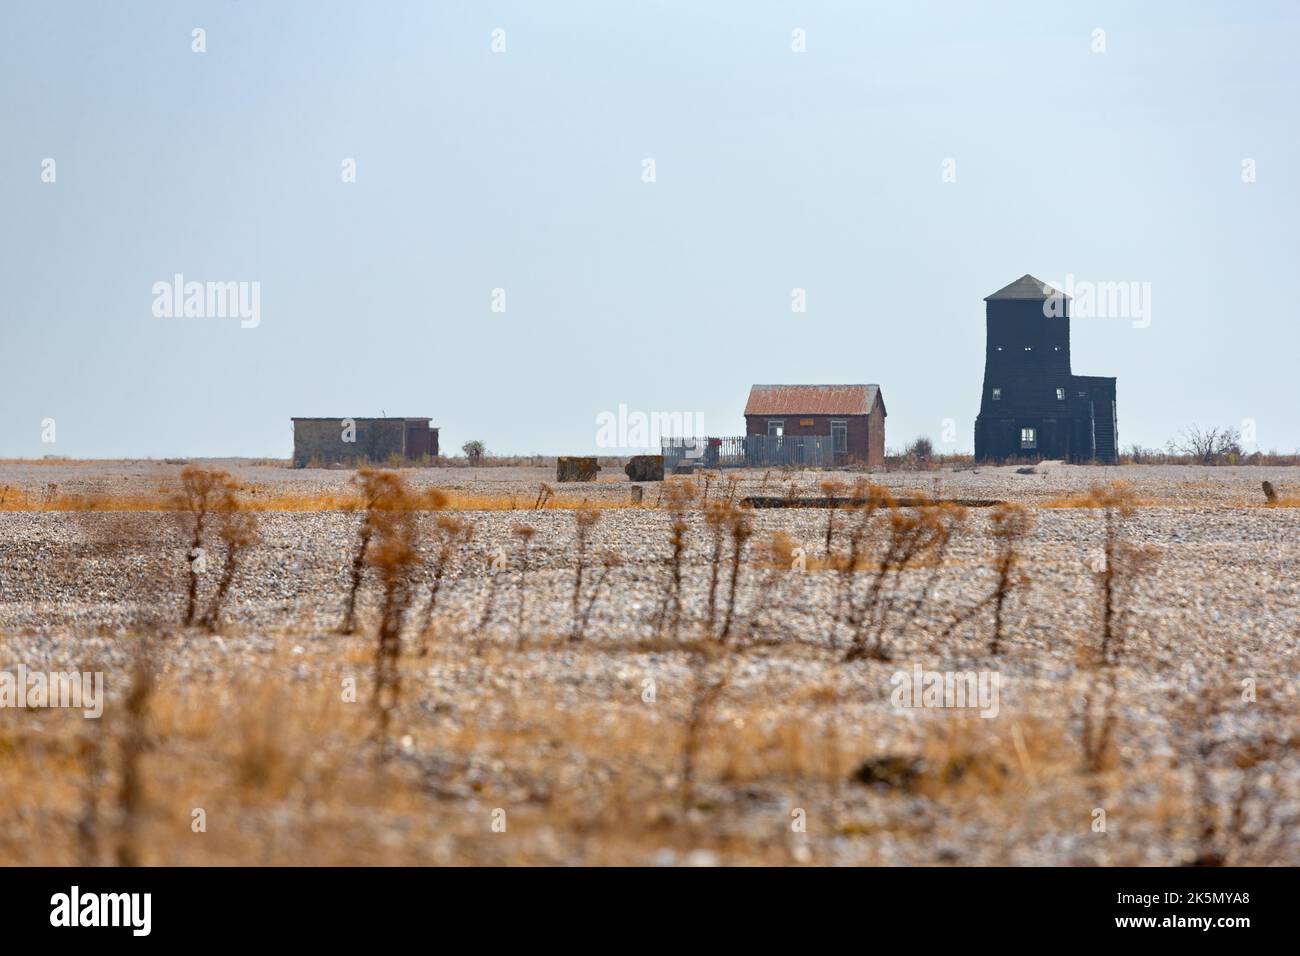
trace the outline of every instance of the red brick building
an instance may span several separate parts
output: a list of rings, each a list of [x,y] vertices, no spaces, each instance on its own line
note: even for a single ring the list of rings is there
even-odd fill
[[[828,435],[832,437],[836,464],[857,464],[883,467],[885,451],[885,423],[886,411],[879,386],[872,384],[852,385],[753,385],[744,411],[747,435]]]

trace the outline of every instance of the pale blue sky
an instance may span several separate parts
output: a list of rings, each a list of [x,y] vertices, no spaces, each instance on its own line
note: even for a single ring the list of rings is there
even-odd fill
[[[444,452],[477,437],[502,454],[595,452],[597,414],[618,409],[701,413],[710,434],[737,434],[751,383],[872,382],[883,386],[891,448],[956,421],[955,450],[970,450],[982,376],[983,297],[1028,271],[1046,280],[1148,281],[1153,289],[1149,329],[1118,318],[1074,321],[1074,372],[1118,377],[1120,443],[1159,445],[1186,425],[1257,423],[1260,448],[1300,448],[1297,316],[1300,6],[1293,3],[967,3],[251,2],[13,2],[0,9],[0,456],[290,455],[290,415],[424,415],[441,425]],[[188,279],[261,282],[261,321],[155,318],[151,285],[180,272]],[[191,53],[192,28],[206,29],[207,53]],[[808,312],[791,312],[793,288],[807,289]],[[507,312],[489,310],[495,287],[507,289]],[[340,182],[343,159],[357,160],[357,182]],[[57,421],[57,442],[41,443],[43,418]],[[1242,159],[1256,160],[1258,182],[1242,183]],[[56,160],[57,182],[40,182],[44,158]],[[506,30],[507,53],[491,52],[493,29]],[[791,52],[793,29],[806,30],[807,53]],[[956,159],[957,182],[941,182],[941,162]],[[656,160],[657,183],[641,182],[645,157]],[[1105,29],[1106,53],[1090,51],[1095,27]]]

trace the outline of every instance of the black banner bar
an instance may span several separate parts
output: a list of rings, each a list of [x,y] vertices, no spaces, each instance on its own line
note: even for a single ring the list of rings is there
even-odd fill
[[[302,943],[374,942],[377,933],[436,934],[477,926],[486,944],[523,935],[534,943],[577,941],[611,918],[629,919],[629,932],[674,933],[731,943],[750,937],[762,942],[780,933],[830,932],[835,924],[863,941],[979,929],[999,933],[1052,931],[1062,939],[1124,938],[1184,940],[1195,934],[1229,946],[1261,930],[1277,933],[1293,923],[1294,869],[559,869],[228,869],[0,869],[7,943],[33,938],[52,941],[76,932],[79,939],[221,943],[280,937]]]

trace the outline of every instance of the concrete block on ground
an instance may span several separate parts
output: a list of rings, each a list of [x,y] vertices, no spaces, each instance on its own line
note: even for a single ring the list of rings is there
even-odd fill
[[[568,456],[558,456],[557,461],[557,482],[590,482],[595,480],[600,469],[596,457]]]
[[[634,482],[651,481],[662,481],[664,477],[664,460],[662,455],[637,455],[630,458],[624,469],[630,480]]]

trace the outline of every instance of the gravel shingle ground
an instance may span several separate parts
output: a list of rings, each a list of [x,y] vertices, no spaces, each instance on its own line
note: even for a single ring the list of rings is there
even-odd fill
[[[977,508],[937,572],[924,608],[906,629],[889,629],[890,659],[845,662],[843,633],[832,637],[839,575],[832,571],[792,571],[761,560],[759,548],[777,531],[819,557],[828,514],[823,509],[754,511],[753,548],[740,577],[735,650],[710,662],[660,635],[654,626],[668,571],[668,516],[661,507],[604,510],[592,536],[593,553],[612,551],[622,559],[604,581],[583,641],[567,642],[573,584],[573,511],[487,511],[464,515],[475,525],[474,541],[457,555],[437,630],[427,641],[408,633],[397,754],[384,770],[383,797],[359,784],[327,786],[300,763],[281,792],[249,792],[245,781],[221,799],[238,808],[240,838],[194,845],[170,832],[202,774],[241,781],[250,723],[265,711],[245,698],[225,699],[230,687],[284,684],[331,699],[341,680],[356,677],[363,706],[309,730],[298,695],[278,717],[302,749],[333,755],[350,781],[369,746],[343,729],[360,721],[367,693],[374,591],[364,594],[367,628],[350,638],[333,633],[341,614],[357,517],[340,511],[261,514],[262,538],[233,587],[230,610],[219,637],[177,626],[185,572],[181,545],[170,517],[0,510],[0,649],[30,669],[92,667],[106,671],[112,719],[142,628],[162,634],[151,650],[167,688],[167,718],[158,717],[151,815],[141,837],[151,862],[824,862],[825,863],[1184,863],[1220,851],[1229,862],[1300,863],[1300,839],[1285,824],[1300,812],[1297,733],[1300,507],[1263,508],[1259,482],[1266,477],[1285,495],[1300,489],[1300,469],[1038,466],[1038,475],[1016,475],[1014,467],[870,476],[896,493],[1018,501],[1033,507],[1034,526],[1023,548],[1030,583],[1009,605],[1004,654],[988,654],[988,614],[945,635],[945,628],[993,587],[987,510]],[[1094,572],[1104,523],[1094,509],[1057,506],[1099,482],[1123,479],[1145,504],[1125,525],[1126,539],[1158,550],[1158,561],[1124,592],[1122,662],[1103,676],[1089,661],[1099,633],[1099,600]],[[180,466],[146,463],[0,463],[0,484],[32,495],[151,494],[174,478]],[[46,795],[48,813],[11,773],[0,786],[0,805],[24,821],[0,847],[26,862],[70,862],[78,801],[57,789]],[[982,719],[969,710],[900,710],[891,705],[892,678],[916,665],[928,671],[998,671],[997,718]],[[81,793],[78,762],[55,762],[49,741],[86,733],[56,716],[0,710],[0,755]],[[541,468],[419,469],[408,480],[476,495],[516,496],[525,510],[552,475]],[[226,463],[257,495],[345,493],[351,473]],[[681,742],[699,679],[728,675],[717,705],[705,719],[705,742],[692,796],[682,800]],[[709,533],[698,512],[691,512],[682,640],[694,640],[708,586]],[[1098,774],[1080,771],[1085,712],[1116,686],[1114,752]],[[816,494],[825,473],[744,474],[740,494]],[[526,522],[536,533],[521,642],[514,526]],[[850,779],[864,761],[900,756],[915,772],[868,786]],[[626,480],[556,487],[561,499],[627,500]],[[1208,805],[1225,821],[1208,848],[1195,832]],[[930,568],[904,576],[899,603],[906,605],[930,581]],[[495,840],[486,815],[503,808],[518,822]],[[206,705],[221,728],[179,731]],[[325,813],[330,839],[312,839],[311,813]],[[510,561],[506,572],[487,575],[490,558],[501,549]],[[1273,745],[1266,758],[1243,763],[1242,753]],[[1106,809],[1113,826],[1094,830],[1095,810]]]

